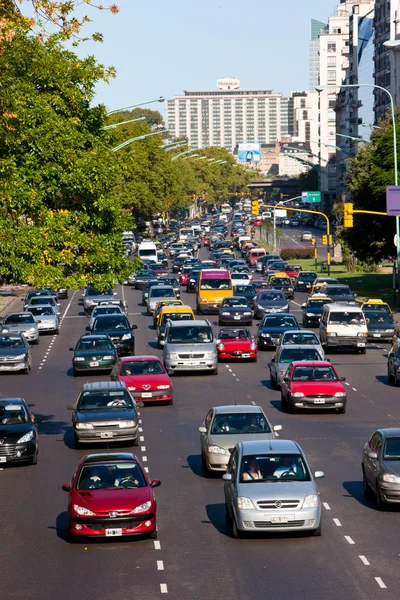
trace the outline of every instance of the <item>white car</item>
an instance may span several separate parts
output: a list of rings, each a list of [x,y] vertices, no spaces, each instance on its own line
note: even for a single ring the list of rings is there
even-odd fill
[[[232,284],[233,286],[238,285],[250,285],[251,281],[251,275],[248,273],[235,273],[235,272],[231,274]]]
[[[312,233],[308,231],[303,231],[301,237],[301,241],[311,241],[313,237]]]

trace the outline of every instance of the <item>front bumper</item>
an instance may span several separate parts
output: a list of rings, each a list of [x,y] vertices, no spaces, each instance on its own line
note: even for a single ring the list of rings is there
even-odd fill
[[[238,529],[242,531],[254,531],[275,532],[298,531],[311,531],[317,529],[320,523],[321,517],[321,507],[309,509],[289,510],[284,509],[274,510],[236,510],[236,521]],[[274,522],[274,519],[285,519],[287,516],[287,522]]]
[[[149,534],[156,529],[156,517],[154,513],[143,513],[145,514],[127,516],[114,518],[106,517],[82,517],[70,516],[70,531],[73,535],[80,536],[107,537],[117,537],[131,535]],[[120,530],[117,535],[107,536],[107,530]]]
[[[312,284],[310,283],[302,283],[296,282],[296,290],[299,291],[309,292],[311,290]]]
[[[340,409],[346,406],[347,397],[334,397],[330,396],[322,398],[318,397],[295,397],[291,396],[290,401],[295,409],[313,409],[324,410]]]
[[[221,306],[221,303],[201,303],[201,301],[198,305],[199,309],[202,314],[208,313],[209,314],[218,314]]]
[[[211,471],[221,472],[225,472],[230,459],[231,454],[225,455],[219,454],[206,452],[205,457],[207,468]]]
[[[147,392],[133,391],[128,388],[131,394],[137,402],[149,403],[154,402],[170,402],[173,400],[173,396],[172,389],[168,390],[152,390]],[[148,396],[149,393],[152,396]]]
[[[400,484],[393,484],[382,482],[378,485],[381,493],[382,501],[389,503],[396,504],[400,503]]]
[[[365,348],[367,344],[367,336],[361,337],[357,337],[327,336],[326,339],[326,346],[329,348]]]
[[[389,342],[391,343],[395,334],[395,332],[394,331],[388,332],[378,332],[370,331],[372,332],[368,332],[368,341],[380,341]]]
[[[255,359],[257,356],[257,351],[247,351],[249,352],[243,351],[234,351],[230,352],[224,351],[218,351],[218,359],[223,360],[244,360]]]
[[[319,324],[321,315],[310,315],[312,316],[305,315],[304,318],[305,322],[311,325],[313,325],[318,326]]]
[[[52,332],[57,331],[59,327],[58,323],[44,321],[37,324],[39,332],[39,333]]]
[[[244,315],[242,314],[238,316],[231,315],[229,316],[224,316],[220,315],[219,318],[220,323],[226,325],[230,324],[232,325],[244,323],[250,323],[252,320],[252,314],[248,315]]]
[[[265,338],[260,336],[258,339],[259,346],[262,348],[275,348],[279,342],[279,336]]]
[[[170,370],[175,372],[182,371],[214,371],[218,366],[218,359],[217,357],[213,359],[193,359],[189,360],[183,359],[165,359],[164,363],[167,370]]]
[[[36,342],[39,338],[39,332],[38,330],[32,333],[24,332],[23,333],[23,334],[29,343]]]
[[[11,463],[30,461],[33,459],[37,451],[37,444],[36,440],[31,440],[30,442],[23,444],[7,444],[0,446],[0,466],[4,464]]]
[[[27,359],[26,361],[8,362],[0,362],[0,372],[9,372],[25,370],[25,369],[29,368],[29,362]]]
[[[80,371],[84,372],[91,371],[111,371],[115,364],[115,360],[111,361],[101,361],[79,362],[73,361],[73,366],[76,371]],[[91,366],[89,362],[98,362],[98,366]]]
[[[80,443],[109,442],[113,442],[132,441],[136,439],[138,434],[138,426],[123,429],[112,427],[95,427],[92,429],[77,429],[74,426],[74,431],[77,441]]]

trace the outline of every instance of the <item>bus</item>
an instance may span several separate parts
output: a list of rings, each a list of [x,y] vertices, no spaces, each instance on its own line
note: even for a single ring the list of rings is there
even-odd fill
[[[208,270],[201,270],[197,284],[197,314],[212,313],[217,314],[224,298],[233,295],[233,288],[231,276],[229,271],[224,269],[212,269]]]

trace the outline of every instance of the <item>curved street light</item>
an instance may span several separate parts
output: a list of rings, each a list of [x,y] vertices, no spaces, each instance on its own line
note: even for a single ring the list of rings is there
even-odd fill
[[[139,107],[152,103],[159,102],[164,102],[165,98],[161,95],[159,98],[136,104],[130,106],[117,109],[107,112],[107,116],[118,113],[119,112],[123,112]]]
[[[146,120],[146,117],[140,117],[138,118],[137,118],[121,122],[105,126],[101,129],[107,130],[115,128],[119,126],[134,122]]]
[[[155,132],[146,134],[132,138],[128,140],[113,148],[112,151],[115,152],[119,150],[136,141],[144,140],[145,138],[150,137],[155,135],[159,135],[168,132],[168,130],[162,130]]]

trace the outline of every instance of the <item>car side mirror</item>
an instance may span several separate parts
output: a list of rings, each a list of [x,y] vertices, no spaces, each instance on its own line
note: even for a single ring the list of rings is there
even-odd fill
[[[340,377],[340,381],[346,381],[346,377]]]
[[[314,474],[314,478],[317,479],[325,477],[325,473],[321,471],[316,471]]]
[[[87,331],[91,331],[91,327],[89,326],[88,326],[84,329]]]
[[[377,454],[376,452],[368,451],[367,454],[368,458],[375,460],[378,458]]]
[[[71,490],[71,485],[69,484],[63,484],[62,486],[62,490],[68,492],[72,491]]]
[[[69,351],[74,351],[74,349],[75,348],[71,347],[70,346]]]
[[[303,308],[307,307],[306,306],[306,303],[304,303],[300,306]]]
[[[203,434],[207,433],[207,431],[206,427],[202,426],[198,428],[198,431]]]
[[[283,430],[282,429],[282,425],[276,425],[273,427],[273,431],[275,432]]]
[[[222,475],[222,479],[225,481],[232,481],[232,474],[230,473],[225,473]]]
[[[152,480],[151,482],[151,486],[152,488],[159,487],[161,485],[161,481],[159,480]]]
[[[137,328],[137,325],[135,324],[133,325],[132,325],[131,329],[134,330],[138,329]]]

